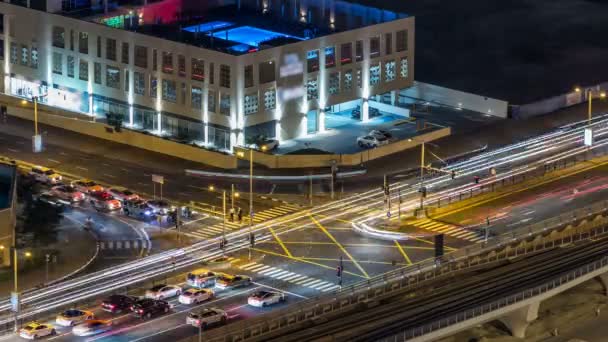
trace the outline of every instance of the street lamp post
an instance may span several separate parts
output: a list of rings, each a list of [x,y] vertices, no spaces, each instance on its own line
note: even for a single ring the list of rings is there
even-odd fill
[[[420,175],[420,181],[421,185],[420,192],[420,208],[421,214],[423,211],[423,207],[425,191],[424,186],[424,176],[425,162],[424,164],[425,156],[425,145],[424,140],[421,145],[421,154]]]
[[[11,302],[13,302],[14,320],[14,332],[18,332],[19,328],[18,319],[20,309],[19,296],[20,298],[18,283],[18,250],[16,246],[13,249],[13,260],[14,282],[14,290],[11,296]],[[24,255],[27,258],[31,257],[31,252],[25,252]]]
[[[594,90],[590,88],[589,88],[585,90],[585,96],[587,97],[588,105],[588,125],[592,124],[591,123],[592,115],[592,102],[594,95],[599,98],[602,99],[606,98],[606,93],[602,91]],[[575,88],[575,92],[581,93],[581,89],[579,87]]]
[[[249,195],[249,226],[248,224],[249,235],[251,236],[252,232],[252,228],[254,216],[253,205],[253,148],[249,148],[249,186],[250,190]],[[243,159],[245,155],[243,151],[237,152],[237,156]],[[251,247],[249,247],[249,251],[248,256],[249,260],[251,260]],[[266,146],[262,146],[262,151],[266,151]]]

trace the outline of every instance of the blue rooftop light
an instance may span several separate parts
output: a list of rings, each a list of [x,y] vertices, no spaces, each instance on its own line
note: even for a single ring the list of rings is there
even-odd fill
[[[230,29],[214,32],[213,35],[216,38],[232,41],[251,46],[258,47],[260,43],[276,38],[282,37],[303,40],[305,39],[285,34],[271,31],[250,26],[243,26]]]
[[[186,27],[182,30],[194,33],[199,32],[204,33],[218,29],[224,28],[227,27],[234,25],[234,23],[225,21],[211,21],[213,22],[204,23]]]

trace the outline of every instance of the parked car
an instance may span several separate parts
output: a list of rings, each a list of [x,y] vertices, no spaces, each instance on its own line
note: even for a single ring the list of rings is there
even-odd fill
[[[145,296],[147,298],[157,299],[161,299],[178,296],[182,293],[182,288],[177,285],[171,285],[161,284],[157,285],[146,291]]]
[[[105,311],[113,313],[118,313],[130,310],[133,304],[136,302],[137,298],[132,296],[118,295],[111,295],[111,296],[102,301],[101,307]]]
[[[204,309],[190,312],[186,319],[186,323],[190,325],[204,329],[211,325],[219,324],[223,325],[227,323],[228,317],[227,313],[225,311],[218,308],[206,308]]]
[[[128,200],[123,203],[123,211],[125,215],[135,217],[144,220],[150,219],[154,217],[154,211],[152,207],[148,205],[145,201],[139,199],[137,200]]]
[[[56,324],[63,326],[72,326],[94,318],[94,314],[90,311],[75,309],[70,309],[63,312],[56,317]]]
[[[153,211],[154,214],[162,215],[166,215],[170,213],[176,209],[174,206],[170,205],[167,201],[161,200],[149,200],[151,201],[147,201],[147,205],[151,207]]]
[[[86,194],[90,194],[92,193],[104,191],[104,188],[100,185],[93,181],[86,179],[82,179],[72,182],[71,184],[77,190]]]
[[[90,194],[90,204],[94,207],[98,209],[105,210],[114,210],[122,208],[122,205],[120,201],[115,199],[112,195],[105,191],[98,192],[94,192]]]
[[[273,304],[285,302],[286,298],[285,293],[270,291],[257,291],[248,297],[248,304],[252,306],[259,307],[265,307]]]
[[[214,297],[214,292],[210,289],[200,289],[192,288],[184,292],[179,296],[178,301],[183,304],[197,304],[203,301],[210,299]]]
[[[386,138],[378,138],[373,136],[367,135],[366,136],[362,136],[357,138],[357,142],[360,147],[377,147],[388,144],[389,140],[385,137]]]
[[[232,289],[249,286],[252,282],[252,280],[249,276],[243,275],[221,275],[216,281],[215,287],[222,290],[225,289]]]
[[[79,324],[73,328],[72,333],[76,336],[89,336],[99,334],[111,330],[112,324],[112,320],[87,320],[80,324]]]
[[[385,130],[373,130],[369,132],[368,135],[371,136],[378,138],[388,138],[388,139],[392,138],[392,134],[389,132]]]
[[[168,313],[170,310],[170,306],[168,302],[162,300],[158,300],[149,298],[145,298],[137,301],[132,305],[131,310],[136,317],[145,318],[150,318],[153,316],[163,313]]]
[[[206,269],[200,269],[190,272],[187,276],[187,281],[188,285],[199,288],[214,286],[216,282],[216,280],[220,273],[210,271]]]
[[[37,339],[42,337],[55,335],[56,331],[52,325],[48,324],[44,324],[37,322],[30,322],[23,327],[19,330],[19,334],[22,338],[31,339]]]
[[[119,187],[113,187],[109,189],[108,188],[108,192],[116,199],[124,203],[126,201],[131,201],[138,200],[139,196],[133,192],[125,188]]]
[[[67,185],[58,185],[60,186],[55,186],[49,191],[54,195],[62,199],[73,203],[83,201],[85,198],[85,194],[81,192],[76,190],[73,186]]]
[[[62,180],[62,176],[51,169],[45,167],[39,166],[35,166],[29,171],[29,175],[35,179],[36,181],[48,184],[59,184]]]

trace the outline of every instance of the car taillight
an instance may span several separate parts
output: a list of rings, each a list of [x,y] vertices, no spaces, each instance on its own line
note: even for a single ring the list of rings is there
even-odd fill
[[[196,324],[199,325],[201,324],[201,320],[196,320]]]
[[[143,314],[144,311],[140,309],[140,310],[137,311],[141,314]]]

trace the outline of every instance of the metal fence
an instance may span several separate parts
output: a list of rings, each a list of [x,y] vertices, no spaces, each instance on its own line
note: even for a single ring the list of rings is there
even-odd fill
[[[564,228],[577,222],[608,211],[608,200],[585,208],[578,209],[535,224],[517,229],[510,233],[490,238],[487,243],[481,243],[458,250],[439,258],[424,261],[418,264],[395,270],[359,283],[301,302],[271,313],[236,323],[206,333],[205,341],[242,341],[261,337],[287,327],[293,327],[328,314],[335,314],[343,310],[350,309],[356,305],[410,289],[414,286],[432,279],[466,269],[543,250],[608,232],[608,218],[601,217],[588,221],[580,227],[563,231],[567,237],[550,236],[550,231],[560,227]],[[534,240],[537,235],[547,235],[547,239],[538,239],[532,244],[522,244],[521,241],[529,239]],[[183,341],[195,341],[197,336]]]

